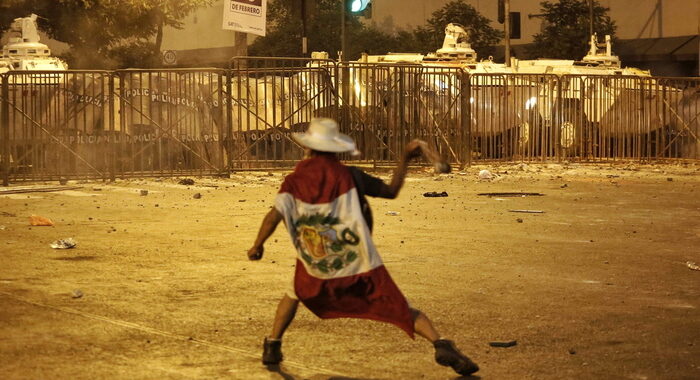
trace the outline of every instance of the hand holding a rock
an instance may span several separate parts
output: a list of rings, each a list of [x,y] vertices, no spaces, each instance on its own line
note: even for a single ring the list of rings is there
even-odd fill
[[[263,256],[264,251],[264,247],[260,246],[259,247],[255,246],[251,248],[250,248],[247,253],[249,260],[254,261],[260,260]]]

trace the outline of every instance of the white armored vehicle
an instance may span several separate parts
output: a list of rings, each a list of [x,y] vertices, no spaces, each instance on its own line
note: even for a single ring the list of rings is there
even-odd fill
[[[3,47],[2,54],[0,58],[0,73],[16,70],[21,71],[58,71],[67,70],[67,64],[58,58],[51,56],[51,52],[47,45],[41,43],[37,28],[36,20],[37,16],[33,14],[28,17],[15,19],[11,26],[10,31],[11,35],[8,43]]]
[[[387,81],[420,82],[420,94],[410,95],[419,98],[420,106],[434,108],[425,112],[434,120],[450,119],[462,115],[466,103],[458,101],[457,97],[464,96],[466,77],[460,77],[459,72],[468,74],[471,133],[477,144],[477,154],[496,158],[516,155],[539,156],[600,154],[604,144],[613,145],[607,140],[657,133],[663,126],[658,105],[664,103],[657,97],[664,91],[673,93],[676,89],[662,89],[648,71],[622,67],[619,58],[613,54],[610,36],[601,45],[595,35],[591,36],[589,52],[580,61],[555,59],[520,60],[513,58],[508,66],[488,60],[478,61],[476,54],[467,41],[468,35],[462,26],[450,23],[445,30],[445,37],[442,48],[430,54],[392,53],[384,55],[364,55],[356,64],[395,65],[400,64],[421,66],[420,78],[392,78],[388,75],[381,79]],[[371,106],[374,76],[359,67],[350,76],[358,106]],[[460,71],[446,72],[443,68],[454,68]],[[390,84],[377,87],[396,88]],[[459,124],[455,119],[450,124]]]

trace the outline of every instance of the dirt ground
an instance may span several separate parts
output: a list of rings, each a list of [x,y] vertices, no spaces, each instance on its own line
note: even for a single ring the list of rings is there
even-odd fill
[[[0,195],[0,379],[212,379],[455,379],[451,370],[434,364],[432,346],[419,339],[412,341],[400,329],[382,323],[360,320],[320,320],[302,307],[284,340],[285,361],[279,371],[269,371],[260,364],[261,340],[269,331],[276,304],[292,275],[295,254],[283,228],[279,228],[266,247],[266,254],[261,262],[249,262],[245,254],[285,174],[281,171],[270,173],[233,173],[230,179],[194,178],[195,186],[177,185],[178,179],[121,180],[108,184],[101,182],[68,183],[82,188],[70,191]],[[413,305],[428,313],[444,336],[451,338],[483,368],[477,375],[484,379],[700,379],[700,272],[688,268],[687,261],[700,263],[700,165],[617,165],[522,165],[470,167],[465,171],[437,177],[424,169],[413,170],[398,200],[370,199],[375,215],[375,242],[391,274]],[[478,192],[543,192],[541,197],[485,197]],[[73,250],[51,250],[52,240],[73,237],[79,245]],[[28,218],[32,213],[53,219],[55,227],[29,227]],[[476,174],[486,168],[499,175],[492,181],[481,181]],[[517,340],[516,347],[490,348],[489,342]],[[449,197],[425,198],[423,192],[448,191]],[[542,210],[542,214],[512,213],[513,209]],[[8,188],[58,186],[46,183]],[[388,179],[389,171],[373,172]]]

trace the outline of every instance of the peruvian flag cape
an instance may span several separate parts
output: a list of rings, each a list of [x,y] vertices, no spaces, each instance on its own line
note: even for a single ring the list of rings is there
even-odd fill
[[[413,337],[414,325],[407,301],[388,273],[373,243],[369,229],[362,214],[358,195],[351,172],[333,156],[320,155],[300,162],[293,173],[286,177],[275,202],[275,208],[282,214],[287,228],[298,254],[294,283],[296,295],[305,306],[320,318],[338,318],[342,317],[363,318],[392,323]]]

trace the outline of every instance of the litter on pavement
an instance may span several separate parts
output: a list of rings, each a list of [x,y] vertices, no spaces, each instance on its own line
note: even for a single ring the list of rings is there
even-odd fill
[[[512,347],[517,345],[517,341],[515,340],[511,340],[513,341],[506,341],[500,342],[502,341],[497,341],[489,342],[489,345],[492,347],[504,347],[502,348]]]
[[[54,242],[50,244],[50,247],[54,249],[69,249],[73,248],[77,246],[77,242],[72,238],[65,238],[67,239],[62,239],[55,241]]]
[[[30,224],[32,226],[54,226],[54,223],[48,218],[35,215],[31,215],[29,218]]]
[[[491,192],[489,193],[480,193],[476,194],[479,196],[498,197],[518,197],[539,196],[543,196],[545,195],[541,193],[529,192]]]
[[[449,194],[445,191],[439,193],[437,192],[427,192],[422,195],[425,197],[447,197],[448,195]]]
[[[484,180],[490,180],[494,178],[494,176],[489,170],[483,169],[485,170],[481,170],[478,175],[479,179]]]

